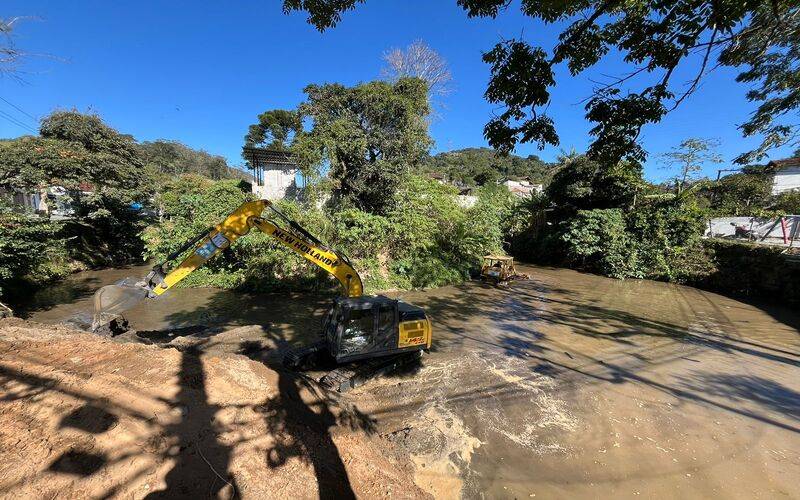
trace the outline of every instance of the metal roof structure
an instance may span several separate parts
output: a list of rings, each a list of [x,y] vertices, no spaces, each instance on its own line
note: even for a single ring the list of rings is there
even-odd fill
[[[243,148],[243,156],[254,166],[268,164],[272,164],[292,166],[297,166],[290,152],[272,149],[247,146],[243,147]]]
[[[243,156],[249,163],[254,172],[254,179],[257,186],[264,186],[264,173],[265,169],[270,170],[280,169],[281,170],[289,170],[298,168],[290,152],[273,149],[245,146],[243,149]]]

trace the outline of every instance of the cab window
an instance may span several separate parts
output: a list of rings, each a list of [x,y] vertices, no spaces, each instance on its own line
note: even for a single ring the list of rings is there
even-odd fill
[[[358,309],[350,310],[349,319],[342,333],[341,340],[341,349],[342,353],[347,354],[355,353],[364,350],[372,343],[374,326],[374,315],[371,309],[362,310]]]
[[[379,309],[378,320],[378,331],[383,333],[394,329],[394,316],[395,310],[392,305],[381,305]]]

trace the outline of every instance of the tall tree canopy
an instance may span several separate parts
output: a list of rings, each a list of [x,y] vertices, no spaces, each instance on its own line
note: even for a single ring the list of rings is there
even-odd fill
[[[502,112],[487,123],[484,133],[492,146],[502,151],[511,151],[518,143],[559,144],[554,121],[546,114],[551,89],[556,83],[554,66],[565,63],[573,76],[597,65],[607,53],[621,54],[631,70],[596,88],[586,105],[586,117],[596,124],[590,133],[594,136],[588,155],[612,164],[622,158],[641,162],[647,155],[637,141],[643,125],[658,122],[696,90],[704,76],[719,65],[743,68],[736,80],[751,85],[746,97],[759,107],[740,128],[744,136],[762,136],[761,146],[736,158],[740,164],[762,159],[771,148],[786,144],[799,144],[800,128],[797,118],[800,99],[800,5],[796,0],[704,0],[682,1],[648,0],[520,0],[522,13],[546,23],[568,23],[552,50],[532,45],[520,38],[504,40],[482,56],[491,67],[491,78],[485,96],[491,102],[504,106]],[[284,11],[303,10],[309,13],[309,22],[321,30],[334,26],[341,20],[341,14],[365,0],[284,0]],[[507,0],[456,0],[469,17],[495,17],[512,3]],[[690,82],[676,81],[676,73],[695,72]]]
[[[132,137],[120,133],[104,124],[98,116],[82,114],[74,111],[53,112],[43,120],[40,129],[40,137],[24,137],[3,142],[0,148],[0,186],[21,189],[26,189],[52,183],[75,187],[78,183],[90,183],[99,190],[114,189],[138,193],[143,187],[145,178],[142,174],[143,161]]]
[[[382,70],[382,75],[392,82],[402,77],[417,77],[427,82],[430,94],[442,96],[449,94],[452,90],[451,86],[452,76],[446,60],[422,40],[417,40],[404,49],[394,48],[386,52],[383,57],[387,64]]]
[[[701,171],[704,164],[711,163],[718,164],[723,162],[722,158],[716,151],[720,141],[714,139],[690,138],[684,140],[670,151],[661,155],[662,160],[667,168],[676,173],[671,178],[674,182],[677,194],[681,193],[686,184],[696,179]]]
[[[621,162],[611,167],[605,166],[583,155],[562,158],[559,168],[545,191],[548,198],[559,210],[564,211],[616,208],[630,206],[636,193],[644,184],[641,167],[633,162]]]
[[[294,135],[302,129],[302,121],[300,115],[295,111],[279,109],[275,109],[261,113],[258,117],[258,123],[251,125],[245,138],[245,146],[262,146],[282,151],[287,149]]]
[[[328,175],[335,183],[340,194],[360,208],[375,213],[385,213],[402,174],[418,167],[424,159],[431,144],[426,117],[430,110],[425,82],[416,78],[400,78],[394,83],[376,81],[349,87],[338,84],[312,85],[304,88],[308,98],[299,108],[300,115],[311,120],[311,130],[297,134],[292,149],[298,162],[307,173],[328,169]]]

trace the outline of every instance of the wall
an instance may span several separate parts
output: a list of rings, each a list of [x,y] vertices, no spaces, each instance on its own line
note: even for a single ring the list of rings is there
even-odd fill
[[[772,194],[776,195],[782,192],[794,189],[800,189],[800,166],[788,167],[782,168],[775,173],[772,188]]]
[[[733,238],[735,234],[735,228],[734,224],[738,226],[743,226],[754,231],[757,240],[765,239],[763,240],[770,243],[783,243],[783,231],[779,219],[774,219],[751,217],[723,217],[711,219],[706,227],[705,236],[721,238]],[[783,218],[786,220],[786,232],[790,240],[794,239],[797,246],[800,241],[800,215],[794,215]]]
[[[259,198],[273,200],[280,200],[288,197],[293,198],[296,194],[297,187],[296,182],[297,169],[292,167],[270,166],[264,168],[264,186],[259,186],[254,183],[252,187],[252,192],[256,194]]]

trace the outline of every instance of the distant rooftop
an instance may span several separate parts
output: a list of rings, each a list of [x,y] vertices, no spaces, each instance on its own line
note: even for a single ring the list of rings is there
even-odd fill
[[[795,157],[791,158],[777,160],[773,160],[768,163],[768,165],[777,168],[775,169],[780,169],[794,167],[800,167],[800,157]]]

